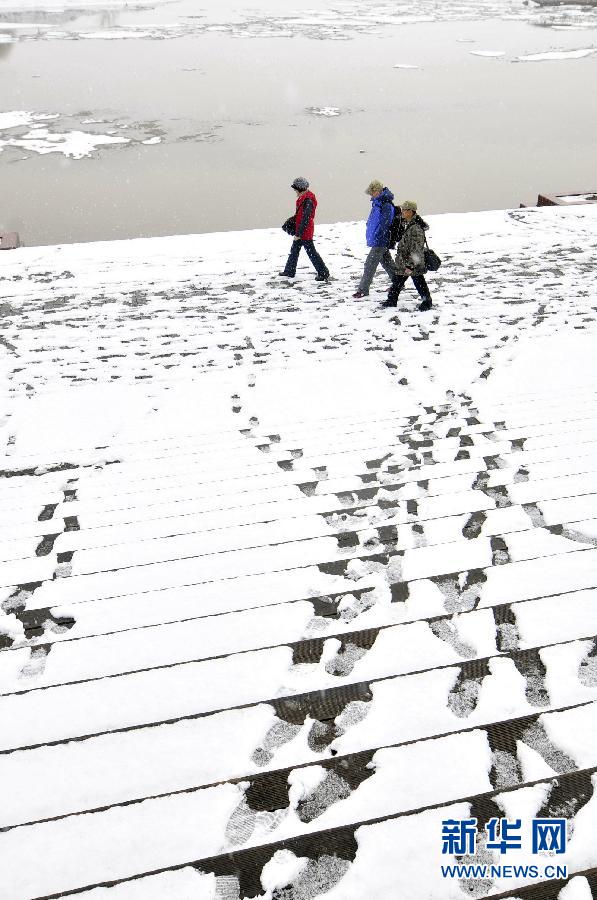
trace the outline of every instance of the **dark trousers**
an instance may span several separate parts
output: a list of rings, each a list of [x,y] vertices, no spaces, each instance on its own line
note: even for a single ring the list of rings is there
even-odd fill
[[[409,278],[411,277],[414,285],[422,301],[431,300],[430,291],[424,276],[415,274],[411,276],[404,275],[400,275],[395,278],[391,287],[388,293],[388,299],[391,301],[396,301],[399,295]]]
[[[318,275],[325,277],[329,277],[329,271],[321,257],[315,248],[313,240],[294,240],[284,270],[284,274],[290,277],[294,277],[296,273],[297,264],[301,248],[304,247],[308,257],[316,270]]]

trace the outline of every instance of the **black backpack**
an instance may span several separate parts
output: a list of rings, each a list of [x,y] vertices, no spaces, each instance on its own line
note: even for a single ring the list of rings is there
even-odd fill
[[[390,227],[389,240],[390,238],[389,249],[393,249],[396,247],[402,236],[404,231],[404,223],[401,217],[401,208],[397,206],[393,205],[394,211],[394,217]]]

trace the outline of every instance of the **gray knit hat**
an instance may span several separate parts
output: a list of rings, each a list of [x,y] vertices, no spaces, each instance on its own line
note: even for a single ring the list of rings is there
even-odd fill
[[[307,190],[309,187],[309,182],[303,177],[298,177],[294,179],[291,185],[292,188],[301,192]]]
[[[401,205],[401,210],[406,211],[404,210],[409,210],[416,213],[418,208],[416,202],[411,200],[404,200]]]

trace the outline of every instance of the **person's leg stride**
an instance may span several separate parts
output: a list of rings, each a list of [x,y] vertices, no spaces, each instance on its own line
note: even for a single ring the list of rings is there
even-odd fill
[[[363,273],[355,296],[368,296],[372,281],[379,264],[387,252],[384,247],[371,247],[365,261]]]
[[[407,281],[409,276],[403,275],[395,275],[393,279],[392,285],[388,292],[387,299],[382,305],[384,307],[396,307],[399,295]]]
[[[293,278],[296,274],[296,269],[301,247],[304,242],[300,240],[295,240],[292,244],[288,258],[282,274],[284,276]]]
[[[425,277],[422,275],[413,275],[412,278],[413,282],[422,302],[419,306],[419,311],[426,311],[432,307],[432,300],[428,286]]]
[[[396,266],[389,250],[387,248],[380,260],[382,266],[386,272],[393,281],[397,275]]]
[[[303,243],[308,256],[315,269],[320,280],[328,279],[330,274],[328,269],[323,260],[317,251],[312,240],[306,240],[301,243]]]

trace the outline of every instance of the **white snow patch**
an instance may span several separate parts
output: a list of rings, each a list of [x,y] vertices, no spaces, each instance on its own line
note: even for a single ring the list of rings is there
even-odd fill
[[[593,202],[597,202],[597,192],[591,192],[593,193],[582,194],[562,195],[558,195],[558,199],[566,203],[576,203]]]
[[[261,874],[261,882],[264,889],[272,892],[277,889],[281,889],[292,883],[308,864],[308,859],[304,858],[296,857],[292,851],[284,849],[276,851],[271,859],[264,867]]]
[[[593,900],[593,896],[587,879],[583,876],[577,876],[570,881],[561,891],[558,896],[558,900]]]
[[[301,800],[313,792],[322,783],[329,771],[321,766],[311,766],[293,770],[288,777],[288,783],[290,787],[289,794],[290,803],[291,807],[296,808]]]
[[[470,54],[481,57],[492,58],[500,58],[505,56],[505,51],[491,50],[476,50],[474,51],[469,51]]]
[[[524,781],[535,781],[556,776],[557,774],[553,768],[549,766],[538,752],[521,741],[517,741],[517,754],[520,764]]]

